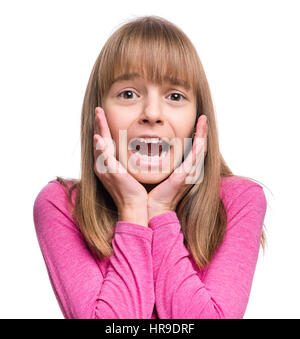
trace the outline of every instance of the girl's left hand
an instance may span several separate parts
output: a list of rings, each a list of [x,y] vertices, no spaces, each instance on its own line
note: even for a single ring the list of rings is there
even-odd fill
[[[196,132],[191,150],[186,158],[179,167],[175,169],[171,175],[165,180],[148,193],[148,201],[147,205],[148,211],[148,222],[153,217],[162,213],[175,210],[178,203],[184,195],[191,187],[191,183],[187,183],[186,179],[190,176],[194,177],[192,183],[197,183],[199,177],[202,172],[202,168],[207,151],[207,137],[208,131],[207,118],[205,115],[201,115],[198,120],[197,125]],[[198,176],[194,178],[195,174]]]

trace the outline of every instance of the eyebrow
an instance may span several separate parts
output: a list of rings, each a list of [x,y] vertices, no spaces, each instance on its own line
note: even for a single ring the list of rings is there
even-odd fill
[[[191,86],[185,81],[181,79],[176,78],[172,78],[165,76],[164,79],[164,81],[166,81],[174,85],[176,85],[184,87],[185,89],[190,90]],[[120,81],[133,80],[137,78],[141,78],[140,74],[136,73],[126,73],[120,75],[113,80],[113,83]]]

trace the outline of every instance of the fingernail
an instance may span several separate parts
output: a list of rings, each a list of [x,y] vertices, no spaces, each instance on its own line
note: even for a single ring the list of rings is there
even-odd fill
[[[199,127],[202,122],[200,121],[204,120],[199,118],[198,120],[197,127]]]
[[[103,109],[102,108],[98,106],[99,107],[96,107],[95,112],[97,115],[97,112],[102,113]]]

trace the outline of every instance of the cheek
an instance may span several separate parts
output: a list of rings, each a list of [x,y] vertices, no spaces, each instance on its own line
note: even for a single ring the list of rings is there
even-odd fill
[[[106,113],[106,117],[107,121],[110,131],[112,137],[115,141],[116,143],[119,138],[119,131],[125,130],[127,131],[129,124],[128,126],[128,121],[123,117],[125,116],[119,113],[121,112],[115,112],[114,110],[110,110]]]
[[[186,116],[185,120],[181,119],[173,123],[174,133],[176,135],[176,139],[180,140],[180,147],[177,149],[179,153],[179,148],[181,153],[180,154],[178,153],[178,160],[180,156],[184,156],[186,151],[187,154],[192,145],[192,140],[191,140],[193,136],[196,114],[193,116]],[[177,158],[176,154],[174,158]]]
[[[185,119],[179,119],[173,123],[174,132],[177,138],[181,139],[183,143],[184,139],[185,138],[191,138],[194,130],[196,114],[195,116],[187,116],[186,114]]]
[[[119,118],[113,118],[110,123],[108,120],[108,122],[109,126],[112,139],[113,139],[115,148],[115,155],[117,160],[119,160],[120,156],[120,148],[121,146],[122,152],[127,150],[128,130],[129,126],[125,123],[122,123]]]

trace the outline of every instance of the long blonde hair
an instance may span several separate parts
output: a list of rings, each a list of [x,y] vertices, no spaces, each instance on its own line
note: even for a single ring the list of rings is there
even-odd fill
[[[214,111],[209,86],[200,60],[195,48],[185,33],[172,23],[158,16],[145,16],[126,22],[113,33],[103,47],[93,67],[86,90],[83,103],[81,117],[81,180],[71,180],[71,185],[67,184],[69,180],[57,177],[58,181],[66,187],[72,213],[89,247],[101,258],[113,255],[112,240],[113,236],[112,227],[118,220],[117,208],[112,198],[94,172],[93,136],[94,132],[94,117],[95,107],[102,106],[103,100],[116,76],[124,73],[139,72],[145,79],[161,85],[165,76],[175,79],[183,79],[191,86],[197,99],[197,113],[193,135],[199,115],[206,114],[208,121],[207,153],[204,164],[204,177],[201,185],[194,185],[177,205],[176,212],[181,224],[185,244],[199,268],[204,268],[210,261],[215,251],[222,242],[226,230],[227,218],[226,211],[220,196],[220,189],[221,177],[234,176],[225,162],[219,150],[219,143]],[[73,189],[77,189],[76,199],[74,205],[71,198]],[[263,231],[261,241],[263,246],[265,237]]]

